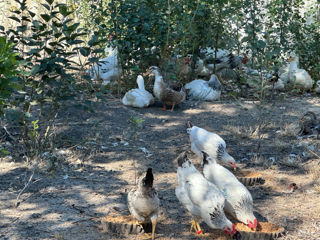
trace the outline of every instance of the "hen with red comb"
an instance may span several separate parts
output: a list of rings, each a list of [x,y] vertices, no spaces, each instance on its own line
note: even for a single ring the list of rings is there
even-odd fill
[[[210,157],[207,153],[203,152],[203,173],[206,178],[212,183],[216,185],[223,193],[226,200],[225,211],[227,212],[236,219],[246,224],[251,228],[256,228],[258,223],[256,218],[253,213],[253,201],[252,197],[250,193],[247,189],[229,170],[218,164],[214,158]]]

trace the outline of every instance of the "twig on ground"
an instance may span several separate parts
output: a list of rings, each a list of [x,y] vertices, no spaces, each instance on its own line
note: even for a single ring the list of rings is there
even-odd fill
[[[19,193],[16,199],[15,207],[17,208],[18,207],[20,203],[19,199],[24,190],[28,187],[33,178],[34,174],[34,171],[33,171],[28,181],[25,185],[24,187]]]
[[[308,151],[314,155],[320,160],[320,156],[311,150],[309,148]]]
[[[13,137],[10,133],[6,127],[7,126],[3,126],[3,128],[10,139],[15,142],[17,141],[16,138]]]

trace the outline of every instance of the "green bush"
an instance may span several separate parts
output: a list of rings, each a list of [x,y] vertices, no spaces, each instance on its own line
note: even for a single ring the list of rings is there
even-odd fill
[[[2,36],[0,39],[0,114],[3,114],[3,109],[8,105],[8,101],[14,89],[18,88],[17,81],[18,83],[19,67],[20,65],[17,59],[18,52],[17,54],[14,50],[14,42],[8,41],[6,37]]]

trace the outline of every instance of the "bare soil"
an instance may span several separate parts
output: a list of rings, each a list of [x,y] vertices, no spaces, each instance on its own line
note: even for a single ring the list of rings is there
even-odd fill
[[[158,191],[162,209],[161,217],[156,230],[156,239],[199,239],[197,235],[189,232],[191,218],[187,211],[178,201],[174,192],[177,181],[176,173],[177,165],[174,160],[182,150],[191,150],[186,130],[186,121],[191,121],[195,125],[217,133],[226,140],[228,152],[239,162],[239,167],[244,170],[260,172],[265,180],[265,184],[248,187],[253,196],[255,213],[259,221],[268,221],[286,229],[286,234],[280,240],[311,240],[320,239],[320,158],[320,141],[313,137],[298,138],[298,122],[304,112],[313,111],[320,116],[320,99],[316,96],[291,97],[286,99],[269,102],[261,112],[255,102],[242,100],[237,102],[227,99],[211,103],[186,102],[177,107],[173,112],[161,110],[160,105],[142,109],[134,109],[122,105],[119,99],[107,96],[101,100],[93,99],[75,102],[65,102],[58,116],[55,132],[54,150],[42,155],[38,167],[23,160],[23,151],[8,140],[3,140],[1,144],[9,151],[9,156],[2,158],[0,164],[0,239],[20,240],[37,239],[92,239],[142,239],[143,236],[135,235],[126,236],[103,232],[99,220],[108,214],[129,215],[126,203],[127,192],[135,185],[135,178],[143,174],[148,167],[153,167],[155,187]],[[205,234],[201,239],[227,239],[222,231],[209,229],[205,223],[201,223]],[[138,130],[135,141],[132,137],[132,124],[129,120],[132,116],[143,119],[142,128]],[[34,174],[29,184],[19,197],[19,203],[16,208],[18,194],[28,182],[33,172]],[[191,154],[194,163],[200,170],[200,160]],[[298,189],[292,192],[288,187],[292,183],[297,183]],[[263,119],[260,131],[256,130]]]

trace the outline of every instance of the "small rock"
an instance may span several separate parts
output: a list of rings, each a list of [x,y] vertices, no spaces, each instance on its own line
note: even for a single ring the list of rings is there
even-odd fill
[[[34,213],[30,215],[30,218],[34,219],[42,217],[41,216],[41,214],[39,213]]]
[[[268,160],[272,162],[272,165],[275,161],[275,157],[270,157]]]

